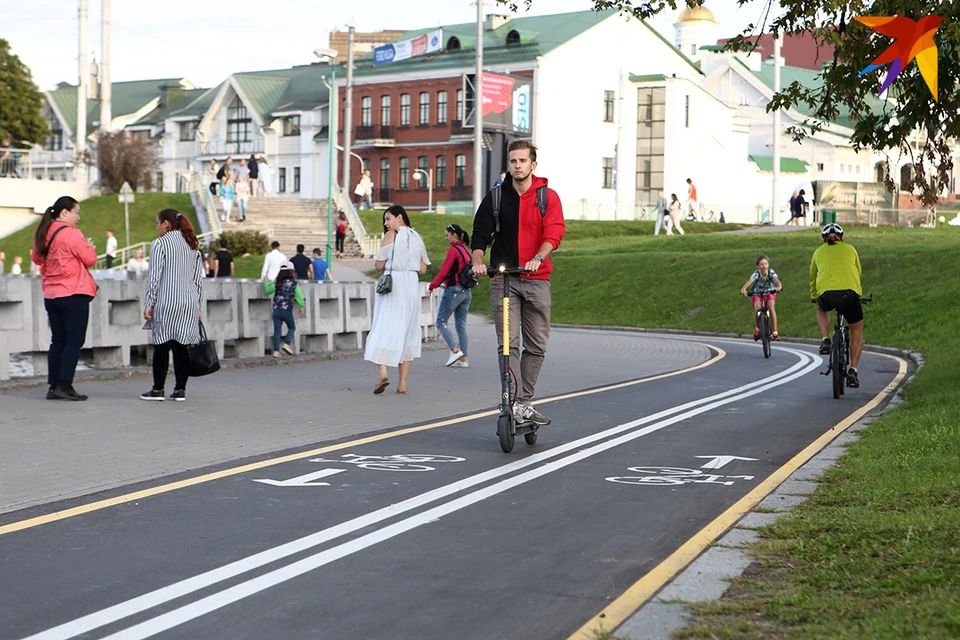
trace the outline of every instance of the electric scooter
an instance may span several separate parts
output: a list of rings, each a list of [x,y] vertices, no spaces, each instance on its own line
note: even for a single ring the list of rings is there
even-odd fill
[[[499,286],[503,294],[503,352],[500,359],[501,387],[500,413],[498,417],[497,432],[501,448],[505,453],[509,453],[513,450],[516,435],[523,435],[527,444],[531,445],[536,444],[539,426],[531,422],[517,424],[514,419],[513,406],[515,399],[511,393],[511,387],[514,386],[514,396],[516,392],[516,385],[510,384],[516,379],[510,367],[509,298],[508,292],[509,276],[516,276],[528,270],[520,267],[509,268],[502,266],[498,268],[488,268],[487,274],[493,279],[493,285]],[[502,277],[502,283],[498,284],[496,280],[497,276]]]

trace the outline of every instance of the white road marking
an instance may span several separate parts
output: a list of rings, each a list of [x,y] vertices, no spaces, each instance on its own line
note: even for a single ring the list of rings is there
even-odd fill
[[[756,461],[757,459],[752,458],[724,455],[715,456],[711,455],[694,456],[703,459],[709,459],[710,461],[700,467],[703,469],[718,469],[735,460],[750,461]]]
[[[780,349],[798,356],[799,362],[778,374],[708,397],[691,401],[579,439],[449,484],[304,537],[153,591],[38,633],[23,640],[65,640],[115,622],[320,545],[473,487],[579,449],[591,444],[683,412],[680,417],[611,440],[615,446],[703,412],[762,392],[798,378],[818,367],[821,359],[793,349]],[[396,531],[392,535],[402,533],[396,527],[411,520],[409,519],[345,544],[336,549],[353,549],[352,553],[387,538],[377,538],[385,531]],[[431,514],[473,496],[489,497],[489,487],[427,512]],[[263,585],[264,589],[274,584],[262,581],[276,572],[253,579],[252,584]],[[589,449],[572,454],[570,464],[584,458],[584,451],[599,452]],[[128,637],[146,637],[162,630],[156,628],[145,635],[133,635]],[[446,512],[418,522],[428,522],[450,512]],[[314,556],[291,566],[297,566],[318,556]],[[562,467],[551,467],[550,463],[542,467],[554,470]],[[142,624],[127,630],[142,629]],[[166,616],[183,611],[179,608]],[[161,619],[156,618],[144,624],[148,624]],[[361,540],[370,542],[359,546]]]
[[[280,481],[269,479],[256,479],[253,481],[279,487],[305,487],[330,486],[329,482],[313,482],[311,481],[337,474],[346,471],[346,469],[325,469],[314,472],[295,477],[288,480]]]

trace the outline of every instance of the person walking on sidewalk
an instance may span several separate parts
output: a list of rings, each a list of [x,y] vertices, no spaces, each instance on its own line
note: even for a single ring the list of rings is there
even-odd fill
[[[443,285],[444,291],[439,305],[436,323],[438,329],[451,351],[445,366],[468,368],[468,351],[467,318],[472,297],[472,290],[460,284],[460,273],[473,262],[468,248],[469,236],[459,225],[451,224],[445,229],[445,238],[450,247],[437,275],[427,288],[431,292]],[[455,316],[456,338],[447,323],[451,315]]]
[[[399,381],[397,393],[407,394],[407,379],[412,361],[421,356],[422,335],[420,323],[421,303],[419,276],[425,273],[430,263],[422,237],[410,226],[408,214],[401,205],[393,205],[384,212],[384,236],[375,261],[375,269],[391,274],[392,290],[387,293],[376,293],[373,320],[363,358],[378,365],[379,377],[374,389],[374,394],[381,394],[389,383],[387,367],[399,367]]]
[[[283,340],[282,349],[287,353],[293,356],[294,352],[291,346],[295,334],[296,326],[293,314],[293,306],[294,300],[299,307],[299,315],[304,316],[305,300],[297,280],[294,264],[286,260],[281,266],[275,281],[265,281],[264,286],[267,294],[274,294],[272,306],[272,316],[274,328],[272,356],[280,359],[281,339],[283,324],[287,325],[287,333]]]
[[[31,257],[33,263],[39,265],[42,279],[41,285],[51,333],[51,342],[48,354],[48,400],[60,399],[82,401],[88,398],[76,392],[72,384],[88,324],[90,303],[97,292],[95,283],[88,269],[97,263],[95,247],[77,228],[80,218],[80,204],[71,196],[62,196],[44,212],[35,234]]]
[[[118,241],[111,229],[106,229],[106,254],[105,258],[107,269],[112,269],[118,250]]]
[[[673,227],[675,226],[680,235],[684,235],[684,231],[682,228],[680,220],[682,216],[681,205],[675,193],[671,195],[671,202],[669,206],[668,213],[669,214],[666,220],[666,235],[673,235]]]
[[[517,376],[520,393],[513,410],[517,423],[549,424],[550,420],[535,409],[531,403],[549,339],[551,302],[550,275],[553,269],[550,254],[560,246],[565,232],[565,223],[560,199],[556,192],[548,188],[547,179],[533,175],[537,165],[537,149],[530,141],[516,140],[508,146],[509,179],[486,194],[475,215],[472,244],[474,271],[477,276],[487,275],[483,257],[491,241],[490,260],[492,266],[523,267],[528,272],[509,279],[510,308],[518,311],[519,322],[510,322],[510,367]],[[497,331],[498,355],[502,356],[503,294],[497,287],[491,285],[491,303]],[[520,358],[520,334],[523,338],[523,352]]]
[[[165,209],[157,215],[157,231],[159,236],[151,245],[149,270],[144,303],[145,329],[151,330],[151,342],[154,346],[153,359],[153,387],[141,395],[141,399],[151,401],[163,401],[165,381],[168,373],[170,353],[173,353],[175,388],[169,399],[176,401],[186,401],[185,391],[189,372],[189,360],[187,346],[199,343],[204,265],[198,241],[189,219],[174,209]]]

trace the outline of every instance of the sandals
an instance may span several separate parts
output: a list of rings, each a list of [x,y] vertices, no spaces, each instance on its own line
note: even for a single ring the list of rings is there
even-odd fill
[[[375,387],[373,393],[378,395],[383,393],[385,389],[389,384],[389,380],[387,378],[383,378],[378,381]]]
[[[408,392],[408,390],[406,389],[402,389],[402,390],[398,388],[396,392],[398,394],[407,394]]]

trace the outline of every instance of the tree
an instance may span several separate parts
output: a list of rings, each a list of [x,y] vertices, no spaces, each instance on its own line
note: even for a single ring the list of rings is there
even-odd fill
[[[834,60],[821,71],[824,82],[818,87],[803,86],[795,82],[776,93],[766,110],[786,109],[798,104],[806,104],[814,115],[800,125],[786,131],[799,141],[835,119],[844,110],[855,123],[851,142],[854,150],[871,149],[887,154],[886,185],[892,191],[895,185],[893,172],[889,170],[889,152],[896,151],[911,158],[914,168],[911,187],[928,204],[935,202],[940,190],[949,189],[953,166],[952,151],[960,132],[960,92],[957,85],[960,72],[960,3],[917,0],[778,0],[736,0],[739,7],[755,7],[764,18],[762,24],[749,26],[726,45],[728,50],[748,50],[754,45],[752,37],[762,33],[784,34],[807,33],[820,45],[834,45]],[[934,98],[921,75],[916,62],[912,62],[904,68],[878,108],[875,97],[889,69],[889,65],[860,77],[858,73],[892,44],[893,39],[876,33],[869,27],[852,19],[858,16],[904,16],[916,21],[928,15],[942,16],[944,20],[934,38],[939,52],[939,100]],[[677,10],[678,0],[592,0],[595,10],[618,9],[642,19],[651,17],[667,9]],[[520,4],[529,8],[534,0],[496,0],[516,10]],[[920,144],[915,148],[908,143],[910,134],[919,134]],[[692,7],[702,5],[704,0],[687,0],[685,4]],[[783,13],[774,19],[768,18],[779,8]]]
[[[0,136],[9,135],[14,146],[33,143],[42,144],[49,134],[48,124],[41,114],[43,103],[42,93],[33,81],[29,68],[12,52],[8,41],[0,37]]]
[[[123,131],[111,132],[100,131],[98,137],[94,154],[99,168],[101,186],[113,192],[118,192],[125,180],[135,189],[148,190],[153,188],[154,175],[161,160],[158,146],[152,141],[136,134]]]

